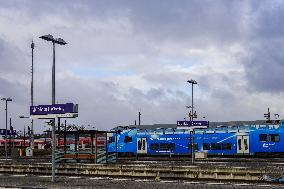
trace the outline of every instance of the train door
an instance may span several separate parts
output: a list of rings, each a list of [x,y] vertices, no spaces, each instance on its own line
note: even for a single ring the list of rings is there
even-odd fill
[[[146,138],[137,138],[137,153],[140,154],[147,154],[147,142]]]
[[[249,136],[247,135],[238,135],[237,138],[237,153],[240,154],[249,154]]]

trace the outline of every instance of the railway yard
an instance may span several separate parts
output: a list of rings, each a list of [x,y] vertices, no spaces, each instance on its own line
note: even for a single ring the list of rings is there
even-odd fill
[[[52,183],[50,180],[51,164],[48,158],[35,158],[12,160],[5,162],[5,158],[1,160],[0,171],[0,187],[13,188],[113,188],[142,188],[146,189],[159,188],[234,188],[284,188],[281,180],[284,173],[284,160],[280,158],[225,158],[211,157],[204,160],[197,160],[193,165],[189,159],[183,158],[167,160],[166,158],[155,160],[155,158],[145,157],[139,157],[138,160],[131,158],[119,158],[115,164],[96,164],[84,162],[76,163],[57,163],[56,182]]]
[[[14,0],[1,3],[0,36],[1,87],[0,102],[0,189],[41,189],[72,188],[117,189],[284,189],[284,125],[282,100],[284,96],[283,77],[283,57],[280,50],[284,49],[283,20],[284,1],[247,2],[243,1],[230,2],[200,1],[125,1],[46,1],[42,4],[34,0],[22,2]]]
[[[54,153],[49,149],[34,149],[34,155],[29,154],[30,148],[26,148],[24,156],[15,145],[9,155],[10,160],[4,155],[0,161],[0,176],[3,182],[0,181],[0,186],[14,188],[28,187],[57,188],[183,188],[284,188],[284,160],[281,148],[283,141],[281,140],[284,123],[279,126],[275,125],[251,126],[247,128],[237,127],[237,129],[228,127],[216,128],[212,134],[212,129],[204,130],[194,133],[190,133],[186,130],[178,129],[162,129],[142,131],[136,129],[120,128],[116,131],[102,131],[92,130],[64,131],[58,132],[57,145]],[[7,186],[6,182],[13,185]]]

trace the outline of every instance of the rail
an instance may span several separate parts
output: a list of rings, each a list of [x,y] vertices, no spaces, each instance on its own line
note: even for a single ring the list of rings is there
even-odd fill
[[[57,175],[68,175],[91,176],[133,177],[153,178],[157,180],[162,179],[166,179],[171,178],[184,180],[191,179],[196,179],[203,180],[201,179],[212,180],[224,180],[245,181],[249,181],[266,182],[263,178],[267,177],[267,171],[262,168],[256,168],[234,167],[227,168],[225,167],[213,167],[191,166],[168,166],[168,167],[156,165],[157,166],[149,165],[137,165],[101,164],[81,164],[78,163],[74,164],[58,164],[57,169]],[[0,173],[7,173],[38,174],[45,174],[43,175],[51,174],[51,163],[41,164],[34,164],[8,163],[6,164],[0,164]],[[279,170],[273,173],[277,173],[277,176],[284,175],[284,170]]]

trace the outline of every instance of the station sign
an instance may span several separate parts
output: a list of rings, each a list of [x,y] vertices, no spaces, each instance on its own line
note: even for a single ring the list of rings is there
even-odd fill
[[[207,121],[177,121],[177,127],[180,128],[184,128],[182,129],[187,128],[207,128],[209,126],[209,122]]]
[[[6,135],[6,131],[7,133],[7,135],[16,135],[16,130],[12,130],[0,129],[0,135]]]
[[[31,118],[37,118],[41,119],[50,118],[58,118],[56,117],[65,118],[71,118],[78,117],[78,104],[68,103],[64,104],[61,104],[45,105],[30,106],[30,114]]]

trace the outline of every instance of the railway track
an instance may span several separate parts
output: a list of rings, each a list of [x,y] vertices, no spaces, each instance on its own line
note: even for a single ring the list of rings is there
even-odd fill
[[[205,160],[197,160],[193,165],[189,159],[177,160],[155,160],[154,158],[144,157],[143,160],[130,158],[119,158],[117,164],[105,164],[83,163],[57,163],[57,175],[88,176],[102,176],[139,178],[166,179],[177,179],[186,180],[190,179],[199,180],[218,180],[239,181],[262,182],[266,182],[265,178],[268,176],[272,178],[278,178],[284,176],[284,161],[280,158],[267,159],[261,158],[242,158],[238,159],[232,158],[209,158]],[[51,173],[51,164],[47,158],[45,163],[40,160],[40,162],[36,162],[36,157],[27,161],[21,158],[21,161],[9,160],[2,159],[0,165],[0,173],[4,173],[13,174],[17,173],[26,174],[47,175]]]
[[[123,164],[125,165],[117,164],[109,164],[105,165],[99,164],[65,163],[61,163],[57,165],[56,174],[62,176],[66,175],[73,176],[95,176],[129,178],[139,178],[159,180],[162,179],[187,180],[218,180],[235,181],[258,182],[267,182],[266,177],[274,178],[278,178],[284,175],[284,169],[275,169],[271,172],[272,168],[256,167],[223,167],[203,165],[186,165],[171,164],[166,165],[160,164]],[[25,163],[17,163],[7,162],[4,164],[0,164],[0,173],[5,174],[23,174],[46,175],[51,175],[51,163],[35,163],[31,164]]]
[[[225,161],[232,162],[275,162],[284,163],[284,158],[262,158],[242,157],[208,157],[210,158],[202,159],[197,159],[194,161],[199,162],[227,162]],[[151,157],[118,157],[118,159],[116,159],[120,162],[129,161],[146,161],[144,162],[151,161],[181,161],[179,162],[186,161],[191,161],[191,157],[190,156],[186,157],[185,156],[177,157],[166,157],[156,156],[158,157],[153,156]]]
[[[194,165],[204,167],[208,166],[225,167],[242,167],[255,168],[253,167],[261,168],[265,169],[270,172],[270,170],[284,170],[284,159],[280,158],[207,158],[209,159],[197,160],[195,161]],[[120,164],[143,165],[149,165],[153,166],[157,165],[162,166],[174,165],[181,166],[188,166],[193,165],[190,158],[178,159],[170,159],[162,158],[164,159],[158,158],[159,159],[152,157],[153,158],[146,157],[142,157],[144,158],[119,158],[116,162]]]
[[[269,164],[273,165],[284,166],[284,158],[254,158],[234,157],[208,157],[210,158],[202,159],[196,159],[195,162],[197,164],[235,164],[233,165],[242,164],[248,164],[248,165],[252,164],[269,165]],[[141,163],[148,164],[168,164],[172,162],[172,163],[179,164],[187,164],[185,165],[191,164],[191,157],[184,157],[186,156],[178,157],[164,157],[159,156],[155,157],[118,157],[117,159],[117,163],[121,164],[125,164],[132,163],[137,164]],[[51,156],[39,156],[37,157],[23,157],[12,159],[8,159],[8,161],[26,163],[24,162],[33,163],[46,163],[51,162]],[[0,157],[0,161],[6,161],[5,157]],[[80,162],[84,163],[84,160]],[[86,159],[86,163],[88,162]]]

